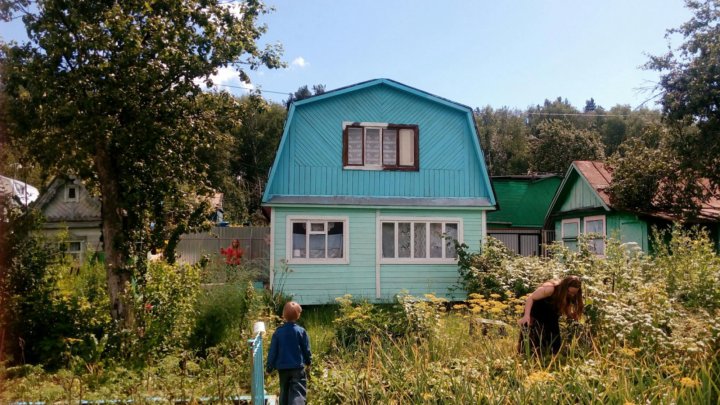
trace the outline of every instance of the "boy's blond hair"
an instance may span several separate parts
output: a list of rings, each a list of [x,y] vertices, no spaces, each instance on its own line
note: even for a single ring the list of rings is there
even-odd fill
[[[285,304],[283,311],[283,319],[288,322],[293,322],[297,321],[300,317],[302,311],[302,307],[297,302],[291,301]]]

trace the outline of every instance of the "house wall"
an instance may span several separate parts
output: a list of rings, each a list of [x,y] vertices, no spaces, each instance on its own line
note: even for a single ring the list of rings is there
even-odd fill
[[[477,156],[476,137],[468,113],[386,85],[380,85],[362,89],[334,97],[294,107],[282,148],[278,157],[266,196],[270,198],[275,195],[289,196],[418,197],[432,198],[473,197],[489,197],[490,187],[483,175],[484,171]],[[375,122],[419,125],[419,171],[343,170],[343,122]]]
[[[574,180],[569,187],[569,190],[564,192],[564,199],[557,212],[565,212],[580,209],[595,208],[604,207],[602,202],[584,180],[579,177],[575,172],[570,176],[573,176]]]
[[[273,250],[274,288],[292,296],[302,304],[315,304],[332,303],[336,298],[346,294],[376,302],[389,301],[397,294],[404,290],[413,295],[431,293],[450,299],[463,299],[466,293],[453,289],[458,283],[458,268],[456,264],[378,264],[377,247],[377,218],[381,216],[411,217],[458,218],[462,221],[463,241],[473,250],[479,250],[483,234],[483,213],[479,210],[456,209],[450,210],[436,209],[420,210],[354,207],[350,208],[323,207],[303,208],[273,207]],[[297,216],[328,217],[348,217],[349,241],[348,248],[349,260],[347,264],[290,264],[285,266],[281,263],[287,258],[286,238],[288,215]],[[377,288],[379,282],[379,298]]]
[[[606,237],[610,238],[618,239],[623,243],[635,242],[644,252],[649,252],[648,229],[648,224],[637,216],[632,214],[609,212],[600,210],[577,213],[565,213],[555,218],[555,224],[556,240],[562,240],[562,230],[561,225],[563,219],[580,218],[580,232],[585,234],[584,223],[584,218],[592,216],[604,215],[606,223]]]

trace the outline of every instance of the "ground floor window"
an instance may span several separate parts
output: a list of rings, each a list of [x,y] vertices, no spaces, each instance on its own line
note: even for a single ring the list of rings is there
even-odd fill
[[[346,218],[310,218],[288,217],[288,239],[287,243],[288,251],[287,260],[291,263],[335,263],[347,261],[347,250],[348,230]]]
[[[435,263],[440,262],[454,263],[457,258],[454,241],[459,240],[462,233],[462,224],[460,220],[454,219],[413,219],[381,218],[379,222],[381,255],[382,261],[386,263],[421,262]]]
[[[587,234],[589,238],[588,241],[589,247],[591,251],[600,256],[604,256],[605,242],[604,238],[606,234],[605,225],[605,216],[584,217],[584,234]]]
[[[580,233],[580,222],[578,218],[572,219],[566,219],[562,220],[561,227],[561,234],[562,242],[564,246],[571,250],[577,250],[578,244],[578,237]]]
[[[580,218],[563,219],[561,223],[561,232],[563,245],[572,250],[578,250],[578,238],[580,234],[587,235],[587,241],[589,249],[596,254],[602,256],[605,254],[606,216],[591,216],[583,218],[583,226],[581,232],[580,223]]]

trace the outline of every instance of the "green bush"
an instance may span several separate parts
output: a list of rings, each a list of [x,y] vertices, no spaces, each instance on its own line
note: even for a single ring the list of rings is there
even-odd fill
[[[255,299],[254,290],[251,283],[232,283],[206,287],[203,290],[197,304],[197,317],[189,341],[189,347],[202,355],[206,354],[208,349],[218,345],[230,337],[239,338],[250,326],[248,315]]]

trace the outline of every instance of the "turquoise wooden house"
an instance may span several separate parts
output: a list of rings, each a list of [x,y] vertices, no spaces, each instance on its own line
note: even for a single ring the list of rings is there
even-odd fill
[[[562,176],[554,174],[524,175],[498,176],[491,177],[498,205],[498,210],[489,212],[487,216],[488,235],[502,242],[511,251],[522,256],[534,256],[544,254],[543,246],[548,243],[548,232],[543,232],[544,219],[549,207],[562,180]]]
[[[651,231],[653,226],[664,227],[671,225],[674,219],[671,215],[662,212],[648,213],[638,213],[616,209],[612,204],[607,189],[612,182],[612,173],[604,163],[597,161],[575,161],[570,166],[547,212],[545,223],[547,228],[555,231],[555,238],[572,249],[577,249],[578,235],[587,234],[597,236],[589,240],[590,246],[598,255],[605,255],[605,238],[612,237],[618,239],[623,243],[634,242],[645,252],[652,252]],[[703,204],[697,223],[708,229],[716,244],[720,236],[720,202],[717,198]]]
[[[486,233],[486,212],[496,207],[471,108],[388,79],[376,79],[335,90],[292,104],[263,198],[263,206],[271,212],[271,285],[304,304],[328,303],[346,294],[376,302],[389,301],[402,290],[414,295],[430,293],[451,299],[464,298],[464,293],[455,289],[458,279],[457,257],[453,238],[478,251]]]

